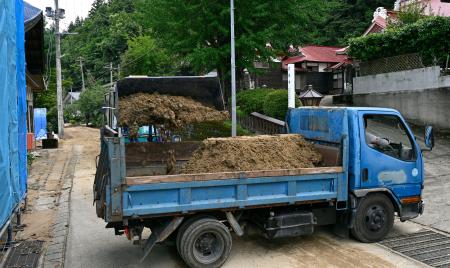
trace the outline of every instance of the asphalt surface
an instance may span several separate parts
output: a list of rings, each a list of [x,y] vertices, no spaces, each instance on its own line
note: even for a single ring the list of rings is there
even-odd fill
[[[423,198],[425,201],[425,210],[423,215],[413,220],[415,222],[425,225],[450,233],[450,137],[446,139],[437,139],[434,148],[431,152],[423,152],[426,173],[423,194]]]
[[[70,221],[65,260],[65,267],[186,267],[178,255],[175,246],[170,244],[157,245],[143,263],[138,262],[142,253],[138,246],[134,245],[123,236],[114,236],[114,229],[105,229],[105,222],[101,219],[97,218],[92,201],[92,184],[95,171],[95,157],[98,153],[98,137],[86,136],[84,140],[82,155],[75,172],[70,205]],[[376,244],[367,244],[359,243],[349,238],[340,238],[336,236],[328,229],[322,229],[312,236],[279,241],[270,241],[257,237],[233,238],[233,247],[231,255],[224,267],[367,267],[421,267],[422,265],[394,253]],[[425,152],[427,176],[425,183],[424,198],[427,204],[425,214],[416,220],[420,224],[395,222],[395,233],[415,232],[423,227],[419,224],[431,226],[446,231],[450,231],[450,201],[446,200],[450,195],[450,141],[437,140],[435,149],[431,152]]]

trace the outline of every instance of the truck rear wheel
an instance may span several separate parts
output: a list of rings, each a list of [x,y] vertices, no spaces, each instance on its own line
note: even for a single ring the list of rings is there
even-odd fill
[[[382,240],[392,230],[394,219],[394,208],[389,198],[382,194],[372,194],[367,196],[362,200],[357,209],[355,219],[354,226],[351,230],[353,236],[361,242],[377,242]]]
[[[222,223],[216,219],[210,218],[202,218],[194,221],[190,222],[188,226],[182,230],[179,237],[177,247],[182,258],[189,267],[196,268],[214,268],[222,266],[225,262],[230,254],[232,243],[231,235],[227,227]]]

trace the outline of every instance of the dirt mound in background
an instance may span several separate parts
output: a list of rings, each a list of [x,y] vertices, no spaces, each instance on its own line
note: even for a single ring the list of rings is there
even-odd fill
[[[314,148],[312,144],[304,140],[300,135],[292,134],[270,136],[266,135],[258,136],[245,136],[230,138],[212,138],[204,140],[202,146],[198,149],[180,172],[182,174],[205,173],[240,171],[271,170],[284,169],[307,168],[315,167],[321,160],[321,154]]]
[[[187,97],[166,95],[142,93],[138,93],[132,95],[120,98],[119,105],[119,124],[123,125],[126,124],[129,126],[133,125],[135,122],[140,125],[157,124],[163,124],[167,127],[172,128],[179,128],[189,124],[208,121],[223,121],[229,118],[228,112],[224,111],[219,111],[203,105],[202,103],[195,101],[191,98]]]

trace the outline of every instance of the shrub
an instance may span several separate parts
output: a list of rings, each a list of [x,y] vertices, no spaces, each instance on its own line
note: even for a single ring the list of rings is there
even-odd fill
[[[103,115],[100,110],[104,103],[104,97],[105,89],[98,85],[94,86],[89,88],[80,94],[80,99],[76,103],[78,108],[83,116],[84,116],[86,125],[91,123],[95,126],[102,126]]]
[[[47,117],[47,131],[50,132],[54,131],[52,132],[58,133],[58,126],[57,111],[57,107],[51,107],[47,112],[46,119]]]
[[[286,90],[274,90],[265,96],[263,107],[263,114],[272,117],[277,118],[281,120],[284,120],[288,109],[287,104],[288,106],[288,91]],[[296,99],[296,107],[297,107],[301,106],[301,102],[297,97]]]
[[[450,17],[427,17],[416,22],[399,27],[392,27],[387,29],[384,33],[372,34],[362,37],[354,38],[350,40],[349,55],[361,61],[370,61],[376,59],[412,53],[421,53],[424,63],[429,64],[434,63],[435,60],[440,63],[444,63],[450,51]]]
[[[262,113],[264,112],[264,101],[266,96],[270,93],[274,91],[274,89],[255,89],[253,90],[249,90],[241,91],[237,94],[236,98],[237,102],[237,106],[238,106],[240,111],[247,115],[253,112],[257,112]]]

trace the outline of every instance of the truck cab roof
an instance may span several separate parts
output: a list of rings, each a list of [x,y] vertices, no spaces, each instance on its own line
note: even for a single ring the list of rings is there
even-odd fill
[[[359,111],[368,111],[383,112],[400,113],[396,110],[391,108],[373,107],[352,107],[332,106],[321,106],[317,107],[313,106],[309,106],[305,107],[299,107],[296,109],[311,109],[330,110],[340,110]]]

